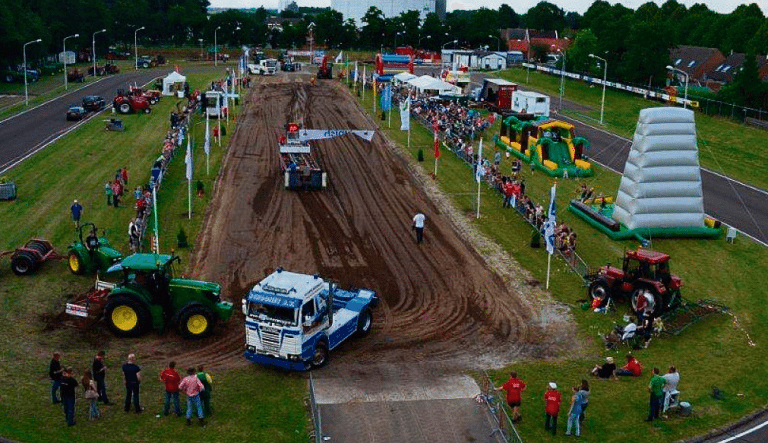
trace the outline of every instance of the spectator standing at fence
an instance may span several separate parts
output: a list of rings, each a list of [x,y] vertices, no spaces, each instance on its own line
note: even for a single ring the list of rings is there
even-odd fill
[[[655,367],[653,369],[653,375],[651,378],[647,389],[650,395],[649,404],[649,414],[645,421],[650,422],[656,419],[660,418],[660,413],[664,396],[663,388],[666,384],[666,380],[659,375],[659,368]]]
[[[128,179],[129,177],[128,170],[127,166],[124,166],[121,171],[121,176],[123,184],[127,186],[128,184]]]
[[[197,410],[197,415],[201,426],[205,425],[203,409],[200,397],[200,392],[205,388],[197,376],[194,367],[190,367],[187,371],[187,377],[184,378],[179,385],[179,389],[187,395],[187,408],[186,413],[187,425],[191,425],[192,411],[193,405]]]
[[[519,408],[521,404],[521,392],[526,389],[526,384],[517,377],[516,371],[512,371],[510,374],[510,378],[501,386],[495,389],[498,391],[503,390],[507,393],[506,400],[509,406],[513,411],[513,416],[512,421],[517,422],[521,421],[521,416],[519,413]]]
[[[75,225],[75,229],[79,229],[80,225],[80,220],[83,209],[82,205],[81,205],[76,198],[70,208],[72,218]]]
[[[416,234],[416,243],[418,244],[422,243],[423,239],[423,234],[426,216],[420,212],[413,217],[412,224],[412,230],[415,230]]]
[[[204,369],[204,365],[199,365],[197,368],[198,371],[197,376],[201,382],[204,388],[200,395],[201,402],[203,406],[204,416],[210,417],[212,413],[211,399],[212,389],[212,385],[213,381],[211,376]]]
[[[675,366],[671,365],[668,369],[668,373],[662,376],[666,383],[663,389],[664,394],[663,401],[664,406],[662,412],[666,413],[666,409],[670,403],[670,397],[677,389],[680,379],[680,375]]]
[[[558,417],[561,400],[561,395],[557,389],[556,383],[550,382],[548,386],[549,389],[545,392],[544,397],[546,403],[545,410],[546,415],[545,424],[545,430],[551,430],[553,436],[556,435],[557,423],[557,417]]]
[[[582,379],[581,384],[579,389],[579,393],[581,396],[582,405],[581,406],[581,413],[579,417],[579,424],[581,428],[583,424],[585,417],[585,412],[589,404],[590,394],[590,390],[588,381],[586,379]]]
[[[81,381],[84,392],[84,398],[89,402],[89,420],[94,420],[102,415],[97,404],[99,397],[96,384],[92,377],[91,371],[85,371]]]
[[[129,354],[126,363],[121,367],[124,374],[126,390],[125,404],[124,407],[125,412],[130,412],[131,404],[132,399],[136,413],[141,413],[145,409],[140,406],[140,399],[139,392],[141,380],[141,367],[135,363],[136,359],[135,354]]]
[[[175,369],[176,361],[171,361],[166,369],[162,371],[158,379],[163,382],[165,387],[164,408],[164,415],[169,416],[171,403],[173,401],[174,411],[177,417],[182,416],[179,400],[179,385],[182,379],[180,373]]]

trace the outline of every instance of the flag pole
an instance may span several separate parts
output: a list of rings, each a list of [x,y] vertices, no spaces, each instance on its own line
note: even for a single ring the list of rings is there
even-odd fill
[[[552,253],[549,253],[548,255],[547,268],[546,285],[546,289],[550,288],[549,287],[550,275],[551,261]]]

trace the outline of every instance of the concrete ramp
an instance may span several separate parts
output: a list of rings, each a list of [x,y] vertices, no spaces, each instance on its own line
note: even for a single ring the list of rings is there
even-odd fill
[[[471,377],[464,375],[444,375],[424,378],[398,377],[389,378],[385,375],[376,382],[370,373],[360,379],[316,377],[314,382],[316,398],[321,416],[323,434],[328,442],[345,443],[380,443],[403,442],[413,443],[452,442],[504,442],[497,432],[493,436],[494,422],[485,405],[475,401],[475,396],[480,394],[480,389]]]

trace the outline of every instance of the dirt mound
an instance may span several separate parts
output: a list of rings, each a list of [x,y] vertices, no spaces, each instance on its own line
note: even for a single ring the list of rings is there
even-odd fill
[[[286,122],[297,121],[312,129],[372,129],[375,125],[343,86],[335,82],[320,82],[314,88],[300,77],[282,75],[254,85],[229,148],[202,231],[199,250],[193,261],[194,275],[223,284],[225,297],[239,307],[241,298],[254,283],[279,266],[296,272],[317,273],[340,282],[341,287],[365,287],[375,290],[382,301],[374,313],[374,328],[370,337],[345,343],[333,353],[334,365],[377,363],[432,363],[459,368],[498,366],[528,356],[549,357],[573,343],[575,335],[564,313],[538,301],[545,297],[541,290],[525,284],[530,278],[513,260],[474,232],[464,216],[455,212],[430,181],[378,132],[371,143],[350,135],[312,143],[317,157],[328,173],[328,188],[319,192],[296,192],[285,190],[279,175],[276,142]],[[216,336],[178,358],[206,361],[210,367],[245,364],[240,356],[245,338],[241,314]],[[417,245],[410,229],[411,217],[419,210],[427,216],[424,244]],[[158,357],[182,346],[167,337],[154,351]]]

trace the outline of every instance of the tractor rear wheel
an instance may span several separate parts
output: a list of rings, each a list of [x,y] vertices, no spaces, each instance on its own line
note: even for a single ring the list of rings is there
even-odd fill
[[[368,306],[359,314],[356,333],[357,337],[362,337],[366,336],[370,333],[372,326],[372,322],[373,318],[371,310]]]
[[[325,341],[321,341],[317,343],[310,363],[313,368],[319,368],[323,366],[328,362],[329,356],[328,347]]]
[[[151,107],[148,107],[142,111],[146,114],[152,113],[151,112]]]
[[[210,334],[216,322],[216,317],[212,314],[210,310],[202,306],[192,306],[185,309],[179,316],[177,327],[179,334],[188,339],[200,339]]]
[[[655,317],[657,317],[661,314],[663,301],[657,292],[651,288],[645,287],[639,287],[632,293],[630,301],[633,312],[637,313],[642,311],[646,312],[650,310],[651,314]],[[646,307],[644,302],[640,300],[640,296],[645,296],[646,292],[651,298],[645,297],[652,306],[650,308]]]
[[[118,107],[118,111],[123,114],[127,114],[131,111],[131,107],[129,103],[125,102],[122,102]]]
[[[13,272],[17,275],[28,275],[34,272],[37,268],[39,264],[33,254],[25,251],[23,251],[13,256],[11,263],[11,268]]]
[[[85,271],[85,267],[83,261],[79,255],[73,250],[68,253],[68,265],[70,272],[76,275],[82,275]]]
[[[158,103],[158,99],[157,98],[153,96],[154,97],[150,97],[149,100],[150,105],[154,105]]]
[[[147,308],[141,303],[128,297],[117,295],[107,305],[105,315],[109,329],[117,336],[126,337],[134,337],[140,335],[150,327],[151,323],[151,317]]]

